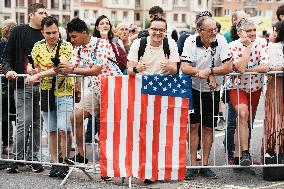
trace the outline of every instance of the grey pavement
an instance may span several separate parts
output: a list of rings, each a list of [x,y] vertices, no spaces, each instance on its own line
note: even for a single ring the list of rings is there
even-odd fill
[[[47,177],[49,172],[48,167],[43,173],[34,173],[25,167],[21,167],[21,172],[17,174],[9,174],[4,170],[0,170],[0,188],[68,188],[96,188],[100,189],[111,188],[128,188],[128,180],[127,178],[123,184],[121,178],[115,178],[111,181],[107,182],[101,180],[99,174],[90,173],[90,174],[94,180],[90,180],[81,170],[76,169],[71,173],[64,186],[60,187],[61,179]],[[215,168],[213,169],[220,178],[212,180],[204,178],[200,176],[196,177],[194,180],[188,181],[169,181],[171,182],[159,181],[150,185],[145,185],[140,179],[132,179],[132,188],[147,188],[188,189],[203,188],[226,189],[235,189],[254,188],[262,189],[269,188],[277,189],[284,188],[284,181],[280,182],[267,182],[262,179],[262,168],[258,167],[259,168],[252,168],[256,171],[256,175],[246,175],[233,172],[232,168]],[[263,132],[264,99],[262,98],[259,106],[253,131],[252,132],[252,136],[251,145],[252,143],[251,152],[255,162],[260,162],[260,156],[261,158],[260,149]],[[225,158],[226,156],[223,145],[224,131],[215,132],[215,142],[211,152],[210,165],[215,165],[219,167],[225,164]],[[91,153],[87,155],[91,159]],[[215,153],[212,152],[215,147]],[[48,152],[45,149],[45,154]]]

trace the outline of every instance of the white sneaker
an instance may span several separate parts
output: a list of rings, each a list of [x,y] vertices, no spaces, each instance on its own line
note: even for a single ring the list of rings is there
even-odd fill
[[[197,159],[199,162],[202,158],[202,156],[201,153],[202,155],[201,149],[197,151]]]
[[[215,130],[217,131],[221,131],[225,130],[226,122],[221,119],[218,119],[217,126],[216,128],[215,126]]]

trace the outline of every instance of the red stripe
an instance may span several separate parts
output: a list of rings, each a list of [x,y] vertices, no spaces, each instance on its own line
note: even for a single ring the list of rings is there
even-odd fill
[[[179,148],[179,165],[178,176],[178,180],[184,180],[185,176],[186,166],[186,147],[187,131],[188,115],[189,101],[188,97],[187,99],[183,98],[182,101],[181,113],[180,122],[180,129]]]
[[[175,97],[170,97],[169,95],[168,99],[168,103],[167,118],[166,134],[166,138],[165,157],[165,180],[171,180],[172,164],[172,152],[173,138],[173,134],[174,116],[174,111],[175,101]]]
[[[106,176],[108,175],[107,170],[107,165],[106,148],[107,130],[107,119],[108,101],[108,79],[107,77],[103,77],[101,81],[101,103],[100,122],[100,160],[101,176]]]
[[[138,176],[140,179],[144,179],[145,177],[145,172],[146,154],[146,133],[147,115],[148,97],[148,95],[146,94],[141,94],[141,108],[140,121],[139,140],[139,167]]]
[[[127,129],[126,148],[126,157],[125,164],[126,162],[126,167],[127,177],[132,176],[132,161],[133,143],[133,129],[134,115],[134,111],[135,93],[135,77],[133,76],[129,76],[128,87],[128,101],[127,120]]]
[[[161,101],[162,97],[157,95],[156,97],[155,95],[154,108],[154,112],[153,129],[153,133],[152,150],[152,180],[158,180],[158,161],[159,143],[160,125],[161,104]]]
[[[114,102],[114,123],[113,142],[113,161],[114,177],[120,177],[119,158],[119,154],[120,136],[120,129],[121,111],[121,97],[122,81],[122,77],[115,77],[115,81]],[[109,86],[112,87],[114,86]]]

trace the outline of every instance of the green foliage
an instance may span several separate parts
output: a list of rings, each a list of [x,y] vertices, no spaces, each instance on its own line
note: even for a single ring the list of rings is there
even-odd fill
[[[145,29],[148,29],[150,26],[150,20],[146,19],[145,22]],[[140,25],[141,28],[143,28],[143,20]]]

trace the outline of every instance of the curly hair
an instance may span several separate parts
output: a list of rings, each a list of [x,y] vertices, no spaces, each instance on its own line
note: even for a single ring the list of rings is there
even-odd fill
[[[77,17],[75,18],[73,18],[67,25],[67,29],[68,33],[77,32],[81,33],[85,31],[88,34],[89,33],[87,25],[85,22]]]
[[[107,16],[103,15],[102,15],[98,17],[95,23],[95,25],[93,35],[94,37],[101,38],[101,35],[98,29],[97,28],[101,20],[103,20],[105,18],[109,21],[110,29],[108,33],[108,40],[110,41],[112,40],[114,35],[112,31],[112,25],[110,21]]]
[[[159,6],[154,6],[149,9],[149,13],[150,15],[159,14],[163,14],[163,9]]]
[[[284,5],[282,5],[278,7],[276,12],[277,18],[280,22],[281,20],[280,15],[284,15]]]

